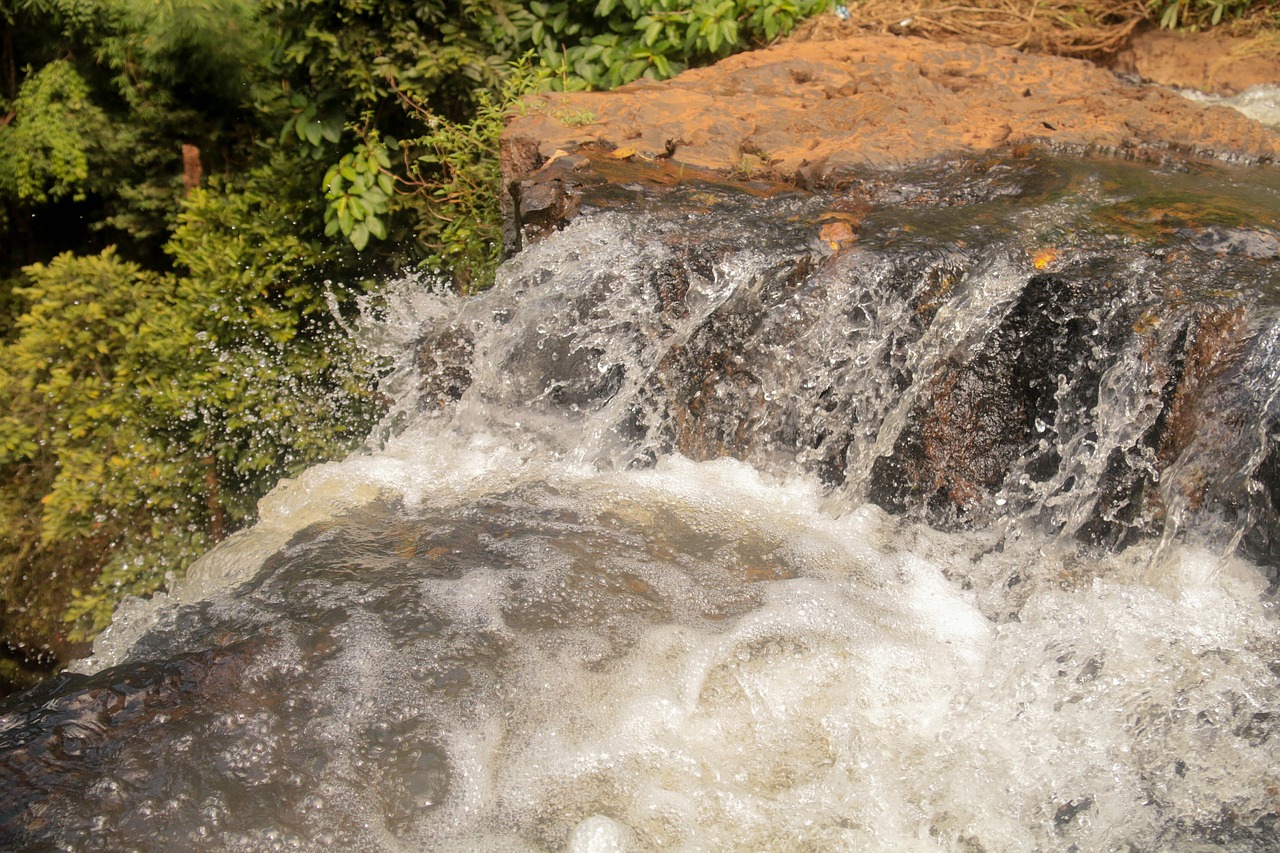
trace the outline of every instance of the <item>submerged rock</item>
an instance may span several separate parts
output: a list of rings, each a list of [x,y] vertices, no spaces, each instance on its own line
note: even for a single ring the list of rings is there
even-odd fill
[[[1048,527],[1111,548],[1166,529],[1165,516],[1225,515],[1255,543],[1274,539],[1275,508],[1257,477],[1270,445],[1242,425],[1273,417],[1255,387],[1270,328],[1280,230],[1275,171],[1280,134],[1231,110],[1206,108],[1161,87],[1134,83],[1087,62],[981,46],[884,35],[778,45],[659,83],[638,83],[612,92],[540,95],[504,136],[511,250],[525,247],[587,211],[674,207],[693,217],[716,210],[716,197],[828,193],[805,253],[782,255],[758,288],[735,294],[668,351],[649,389],[674,449],[699,460],[725,455],[754,460],[797,450],[824,480],[855,487],[887,508],[925,512],[935,523],[972,524],[1034,506]],[[759,375],[815,323],[837,338],[880,326],[885,340],[872,356],[890,368],[879,391],[823,386],[770,391]],[[967,294],[963,283],[1009,249],[1027,253],[1005,272],[1007,291],[978,339],[925,365],[904,355],[937,329],[936,314]],[[1234,201],[1200,190],[1206,158],[1257,168],[1261,186],[1251,189],[1248,168],[1213,179]],[[860,295],[825,271],[855,263],[882,270]],[[1136,178],[1142,170],[1105,165],[1114,156],[1165,164],[1165,187]],[[1132,395],[1134,408],[1122,425],[1099,413],[1116,393]],[[1043,213],[1075,195],[1091,196],[1069,225]],[[699,233],[677,250],[685,260],[718,250]],[[1085,165],[1063,170],[1045,152],[1093,153]],[[696,272],[683,262],[654,276],[677,285]],[[1018,214],[1047,222],[1040,234],[1016,222]],[[1247,474],[1218,477],[1221,465]]]

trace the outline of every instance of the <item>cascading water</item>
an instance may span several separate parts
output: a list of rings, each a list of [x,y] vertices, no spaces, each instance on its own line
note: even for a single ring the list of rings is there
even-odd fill
[[[355,331],[400,362],[386,384],[397,405],[364,454],[310,470],[263,501],[261,522],[208,555],[167,595],[126,604],[87,662],[10,704],[0,718],[0,841],[15,849],[775,851],[1275,850],[1280,843],[1280,649],[1269,577],[1280,485],[1272,438],[1277,420],[1276,322],[1280,183],[1254,172],[1155,173],[1122,163],[1028,158],[866,181],[846,194],[755,198],[703,185],[588,213],[507,264],[494,291],[466,300],[402,281]]]

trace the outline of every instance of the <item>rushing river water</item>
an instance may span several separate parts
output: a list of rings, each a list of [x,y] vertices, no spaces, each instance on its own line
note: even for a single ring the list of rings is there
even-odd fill
[[[21,850],[726,851],[1266,851],[1280,848],[1280,637],[1273,608],[1280,369],[1276,362],[1280,182],[1268,172],[1153,170],[1112,162],[1028,158],[864,182],[844,195],[753,198],[710,185],[633,198],[627,209],[591,211],[505,266],[494,291],[467,301],[409,280],[394,286],[353,331],[400,363],[385,385],[397,404],[364,453],[310,470],[263,501],[260,523],[209,554],[166,595],[126,604],[90,658],[0,712],[0,844]]]

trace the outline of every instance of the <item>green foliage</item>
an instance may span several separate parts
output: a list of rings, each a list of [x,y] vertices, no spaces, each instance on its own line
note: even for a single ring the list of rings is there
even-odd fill
[[[163,262],[159,250],[182,193],[182,144],[198,144],[208,163],[230,155],[255,117],[249,105],[270,86],[263,74],[268,55],[265,29],[255,19],[257,4],[249,0],[28,0],[5,3],[5,17],[14,37],[0,40],[0,66],[9,73],[0,80],[0,196],[6,205],[0,220],[0,279],[9,278],[21,266],[100,239],[96,248],[114,240],[128,257],[154,266]]]
[[[377,411],[360,352],[336,327],[328,303],[330,289],[341,304],[350,301],[363,282],[347,288],[325,283],[349,276],[354,256],[323,239],[320,212],[312,207],[313,183],[288,155],[278,151],[269,162],[233,182],[218,181],[190,196],[168,248],[178,267],[185,270],[168,326],[191,329],[183,356],[190,360],[167,403],[169,418],[185,422],[186,441],[214,457],[229,527],[251,518],[257,498],[278,480],[318,460],[344,451],[366,434]]]
[[[340,141],[343,130],[343,121],[341,113],[332,107],[332,93],[323,93],[315,100],[300,92],[296,92],[289,99],[290,114],[280,131],[282,141],[294,134],[300,142],[306,143],[315,148],[321,147],[324,142],[335,143]]]
[[[319,238],[319,217],[305,209],[310,189],[290,159],[279,154],[234,184],[219,181],[190,195],[169,248],[182,275],[154,273],[121,259],[113,249],[87,258],[67,254],[27,269],[29,283],[15,292],[25,305],[11,340],[0,348],[0,392],[11,403],[0,421],[0,473],[23,486],[17,500],[0,503],[0,530],[9,535],[8,560],[0,560],[0,575],[16,575],[42,554],[71,552],[73,593],[65,617],[78,621],[77,635],[88,636],[103,627],[120,595],[149,593],[217,538],[252,519],[257,498],[281,477],[343,451],[366,434],[377,409],[350,342],[335,331],[324,290],[310,276],[345,267]],[[31,506],[42,507],[37,524],[26,518]]]
[[[390,152],[399,148],[394,139],[382,140],[375,130],[369,133],[357,148],[347,154],[326,172],[323,183],[327,203],[325,211],[325,236],[332,236],[340,231],[358,251],[364,249],[370,238],[385,240],[387,236],[386,218],[394,189],[394,178],[391,168]]]
[[[1220,24],[1226,19],[1242,15],[1258,4],[1255,0],[1149,0],[1148,6],[1159,18],[1161,29],[1202,29]]]
[[[474,292],[491,284],[500,258],[502,244],[498,156],[499,138],[507,116],[521,96],[544,85],[548,76],[527,58],[515,64],[495,94],[480,89],[472,119],[458,122],[436,114],[424,104],[404,97],[428,132],[400,142],[367,130],[358,145],[327,171],[324,179],[326,234],[343,233],[357,250],[363,250],[372,238],[384,241],[388,235],[387,220],[393,213],[410,222],[411,233],[426,253],[421,263],[433,269],[450,271],[462,292]]]
[[[58,26],[69,47],[87,49],[82,61],[108,72],[117,95],[135,110],[158,102],[173,109],[187,93],[239,100],[253,80],[255,72],[267,58],[265,32],[258,24],[256,1],[248,0],[28,0],[24,10]]]
[[[477,109],[472,120],[458,123],[422,110],[420,114],[429,131],[405,144],[417,154],[410,161],[407,183],[414,199],[422,204],[418,236],[432,251],[429,264],[452,271],[462,292],[474,292],[492,284],[502,251],[502,227],[500,203],[499,139],[507,117],[521,96],[546,85],[546,72],[532,68],[528,57],[515,65],[497,93],[479,92]]]
[[[527,5],[533,20],[521,32],[522,38],[536,50],[544,66],[555,71],[561,89],[610,88],[642,78],[665,79],[691,66],[720,58],[753,43],[766,43],[788,33],[800,19],[826,9],[826,0],[598,0],[534,0]]]
[[[391,80],[403,92],[451,116],[462,116],[471,105],[473,89],[498,85],[507,59],[516,52],[518,31],[511,17],[520,18],[520,5],[499,0],[261,0],[263,18],[272,22],[276,32],[275,57],[277,66],[297,91],[329,92],[349,108],[357,112],[396,102]]]
[[[144,390],[164,382],[147,351],[152,342],[140,332],[148,316],[173,283],[169,278],[121,260],[113,250],[97,256],[77,257],[67,254],[27,269],[28,285],[16,291],[27,307],[17,320],[14,337],[0,349],[0,394],[9,402],[0,420],[0,471],[19,488],[0,504],[0,529],[8,547],[0,549],[0,574],[5,586],[34,559],[50,553],[73,560],[62,572],[86,578],[114,542],[150,542],[169,528],[183,529],[191,519],[182,476],[185,460],[172,454],[166,437],[154,432]]]
[[[68,254],[27,269],[30,285],[16,291],[30,306],[17,320],[17,336],[2,352],[4,397],[11,403],[0,420],[0,464],[32,464],[50,472],[49,492],[43,498],[43,536],[50,542],[89,535],[101,522],[92,508],[99,502],[125,508],[139,504],[139,482],[149,479],[153,464],[165,464],[139,431],[132,384],[139,374],[137,331],[146,311],[166,285],[164,278],[122,261],[110,250],[97,257],[77,258]],[[125,460],[125,453],[142,465],[139,478],[111,476]]]
[[[55,60],[29,76],[22,84],[11,106],[13,120],[0,137],[0,192],[34,203],[44,203],[66,197],[82,200],[95,183],[90,163],[98,160],[98,152],[109,147],[109,137],[104,137],[106,115],[91,99],[88,85],[69,61]]]

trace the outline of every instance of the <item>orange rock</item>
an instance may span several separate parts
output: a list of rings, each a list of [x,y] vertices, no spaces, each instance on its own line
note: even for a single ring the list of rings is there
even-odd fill
[[[868,168],[893,169],[955,156],[1026,146],[1116,152],[1128,157],[1217,156],[1261,162],[1280,162],[1280,134],[1229,109],[1198,105],[1160,87],[1135,85],[1087,61],[1028,54],[1005,48],[882,35],[818,42],[793,42],[730,57],[711,67],[692,69],[666,82],[641,81],[609,92],[546,94],[532,97],[506,130],[507,147],[534,144],[542,157],[592,143],[606,149],[667,152],[673,162],[733,175],[745,151],[766,152],[764,177],[812,186],[839,184],[843,175]],[[564,123],[563,115],[592,115],[591,123]]]
[[[829,244],[832,249],[837,251],[851,243],[856,239],[855,235],[849,223],[844,221],[835,221],[822,226],[819,236],[823,242]]]
[[[1059,253],[1055,250],[1050,248],[1044,249],[1035,253],[1032,258],[1032,262],[1035,269],[1040,270],[1044,270],[1058,259]]]

